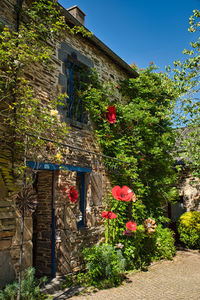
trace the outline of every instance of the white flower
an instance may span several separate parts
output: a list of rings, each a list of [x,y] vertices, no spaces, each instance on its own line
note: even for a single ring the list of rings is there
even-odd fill
[[[121,249],[125,246],[121,243],[117,244],[115,246],[116,249]]]

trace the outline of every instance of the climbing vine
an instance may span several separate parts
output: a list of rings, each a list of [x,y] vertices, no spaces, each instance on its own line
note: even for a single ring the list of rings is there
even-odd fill
[[[65,136],[68,130],[66,123],[61,120],[58,114],[57,105],[63,105],[63,98],[68,95],[45,94],[45,91],[41,96],[37,83],[38,78],[40,74],[54,72],[52,57],[55,51],[56,42],[66,34],[80,34],[84,36],[91,35],[82,27],[71,27],[65,23],[65,17],[61,14],[59,5],[55,1],[41,0],[39,1],[34,1],[28,7],[25,0],[22,7],[16,5],[15,10],[17,18],[16,26],[9,26],[1,24],[0,37],[0,101],[1,139],[2,149],[0,152],[0,179],[9,192],[13,189],[13,184],[15,180],[23,171],[23,165],[19,163],[22,159],[24,148],[25,135],[29,135],[28,148],[30,153],[37,155],[39,150],[44,143],[38,136],[47,137],[56,140],[62,140]]]

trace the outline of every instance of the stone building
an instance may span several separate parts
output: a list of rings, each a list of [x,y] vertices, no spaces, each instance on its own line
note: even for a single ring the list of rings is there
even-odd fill
[[[69,109],[62,108],[58,112],[63,115],[70,127],[64,143],[73,147],[66,147],[64,155],[60,164],[55,164],[51,157],[52,149],[48,149],[49,158],[38,155],[37,162],[28,159],[27,164],[34,177],[34,187],[37,192],[38,202],[36,211],[31,217],[25,216],[23,269],[33,265],[38,275],[47,275],[51,277],[80,270],[82,266],[81,253],[82,248],[96,243],[102,238],[104,230],[101,215],[109,183],[102,161],[97,159],[101,153],[94,135],[91,123],[88,116],[80,113],[69,112]],[[120,80],[130,77],[135,78],[138,74],[126,63],[94,35],[84,38],[80,35],[67,34],[63,40],[52,46],[55,54],[51,57],[55,69],[51,72],[47,72],[43,67],[36,65],[27,72],[37,96],[43,101],[48,101],[52,95],[56,95],[60,91],[70,93],[70,86],[73,82],[73,76],[79,68],[95,68],[100,75],[101,81],[112,81],[116,83]],[[1,190],[0,197],[0,287],[4,285],[15,278],[18,267],[20,238],[20,214],[7,196],[3,186],[0,186]],[[16,17],[14,7],[17,0],[2,0],[0,7],[0,22],[16,28]],[[62,7],[62,12],[70,26],[78,25],[84,25],[85,14],[76,6],[75,6],[67,10]],[[78,192],[78,202],[70,203],[67,192],[73,185]],[[116,89],[115,101],[120,101],[120,95]]]

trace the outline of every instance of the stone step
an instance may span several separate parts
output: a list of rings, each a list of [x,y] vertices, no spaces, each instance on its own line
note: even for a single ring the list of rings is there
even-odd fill
[[[41,292],[44,294],[50,294],[50,295],[55,293],[56,292],[61,290],[61,286],[66,280],[64,276],[58,276],[54,278],[47,282],[47,283],[42,289],[41,287]]]
[[[68,288],[67,288],[61,291],[56,292],[55,294],[51,295],[53,298],[53,300],[62,300],[67,299],[79,294],[79,293],[84,291],[86,289],[83,287],[70,287]]]

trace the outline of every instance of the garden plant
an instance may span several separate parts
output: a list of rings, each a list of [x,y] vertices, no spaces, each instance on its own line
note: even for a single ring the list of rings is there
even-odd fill
[[[188,248],[196,249],[200,249],[200,212],[196,211],[192,211],[188,212],[185,212],[180,218],[178,222],[178,232],[180,237],[180,241],[184,243],[184,245]]]

